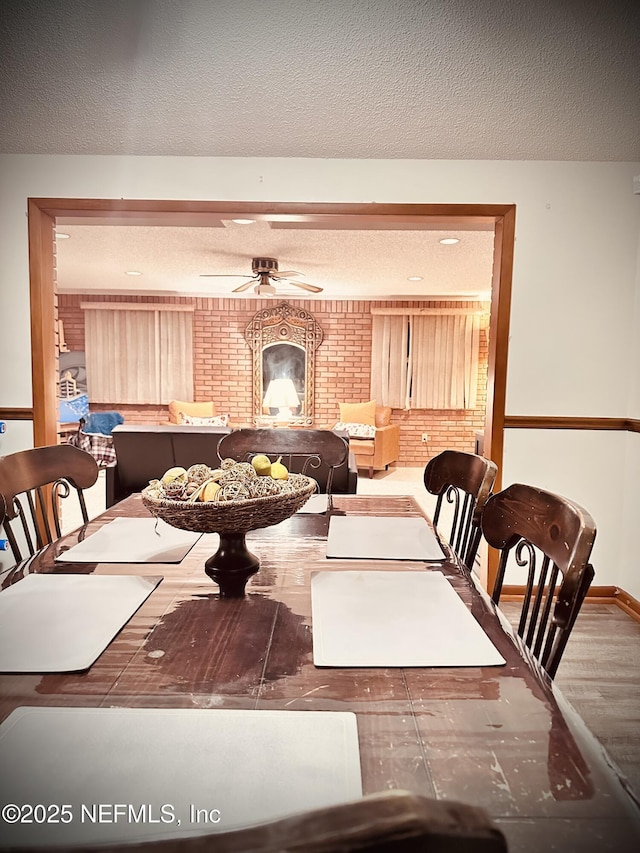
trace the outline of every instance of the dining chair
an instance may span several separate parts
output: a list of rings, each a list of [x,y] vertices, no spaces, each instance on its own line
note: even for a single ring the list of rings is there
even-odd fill
[[[424,483],[426,490],[437,498],[433,521],[437,528],[445,500],[452,505],[452,518],[448,541],[456,554],[470,572],[472,570],[481,538],[480,520],[484,506],[490,494],[497,475],[497,467],[495,463],[479,455],[453,450],[446,450],[429,460],[424,472]]]
[[[220,439],[218,446],[219,459],[232,458],[238,461],[250,461],[252,457],[258,454],[265,454],[271,457],[282,456],[282,463],[292,472],[304,474],[317,480],[321,492],[332,494],[334,474],[339,467],[347,464],[349,449],[348,439],[330,430],[283,428],[271,428],[255,429],[247,428],[234,431]]]
[[[594,570],[589,560],[596,534],[596,525],[590,514],[576,503],[556,494],[523,484],[514,484],[489,498],[482,514],[481,527],[487,543],[501,552],[492,598],[495,603],[499,603],[507,568],[513,564],[527,573],[524,597],[517,633],[552,679],[555,675],[572,629],[594,575]]]
[[[89,522],[83,492],[97,481],[98,465],[90,454],[70,445],[54,445],[34,448],[0,457],[0,492],[6,504],[6,515],[3,526],[16,562],[23,559],[22,546],[31,555],[61,535],[60,501],[76,493],[84,523]]]
[[[283,853],[346,853],[358,851],[375,853],[508,853],[504,834],[491,820],[483,809],[452,801],[439,801],[405,791],[391,790],[366,796],[358,800],[314,810],[245,829],[136,844],[126,849],[167,853],[247,853]],[[81,851],[98,850],[109,853],[123,850],[122,846],[104,846],[96,847],[82,847]]]

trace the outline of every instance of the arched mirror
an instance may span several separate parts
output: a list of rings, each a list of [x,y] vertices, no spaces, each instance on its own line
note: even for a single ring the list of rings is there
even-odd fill
[[[276,306],[258,311],[245,330],[245,337],[253,352],[253,419],[255,424],[286,423],[297,425],[309,425],[313,424],[314,402],[315,351],[322,341],[322,330],[310,313],[294,307],[283,301]]]

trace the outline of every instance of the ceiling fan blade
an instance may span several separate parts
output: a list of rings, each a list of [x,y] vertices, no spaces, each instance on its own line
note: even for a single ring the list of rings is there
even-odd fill
[[[285,278],[294,277],[302,275],[302,273],[291,270],[286,271],[279,271],[275,273],[272,277],[280,279]]]
[[[200,274],[199,277],[222,277],[226,278],[237,277],[241,277],[245,278],[247,274]]]
[[[318,293],[323,291],[323,288],[318,286],[312,285],[308,283],[295,281],[294,279],[290,281],[291,284],[313,293]]]
[[[256,279],[252,278],[236,288],[232,292],[234,293],[243,292],[249,289],[251,286],[256,284]]]

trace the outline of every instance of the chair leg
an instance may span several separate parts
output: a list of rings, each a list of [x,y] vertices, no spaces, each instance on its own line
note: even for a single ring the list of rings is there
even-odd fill
[[[369,479],[372,479],[373,477],[373,470],[374,472],[373,466],[370,466],[368,471]]]

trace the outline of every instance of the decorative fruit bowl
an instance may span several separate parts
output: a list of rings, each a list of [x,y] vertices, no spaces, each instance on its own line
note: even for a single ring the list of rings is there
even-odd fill
[[[221,595],[225,597],[243,597],[248,578],[258,571],[260,560],[246,548],[245,536],[248,531],[274,525],[288,518],[301,508],[317,489],[316,481],[304,475],[285,472],[286,477],[275,481],[269,476],[259,476],[249,463],[236,463],[232,460],[224,460],[221,469],[212,470],[203,465],[193,466],[186,472],[182,469],[172,469],[160,480],[153,481],[142,492],[142,501],[152,515],[177,528],[195,532],[220,534],[219,549],[205,562],[205,571],[220,587]],[[195,469],[199,469],[201,482],[185,480],[182,474],[178,475],[180,482],[165,478],[174,471],[184,472],[188,476]],[[209,483],[215,483],[215,488],[210,486],[211,499],[203,500]],[[187,496],[187,489],[193,484],[196,488]],[[207,472],[214,476],[203,480]]]

